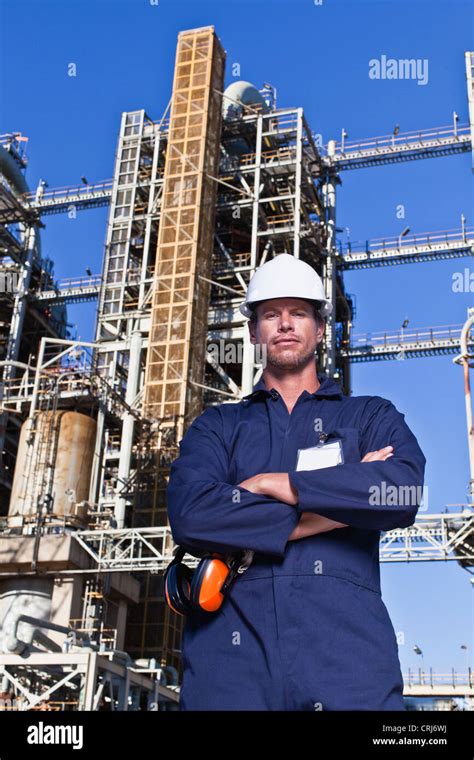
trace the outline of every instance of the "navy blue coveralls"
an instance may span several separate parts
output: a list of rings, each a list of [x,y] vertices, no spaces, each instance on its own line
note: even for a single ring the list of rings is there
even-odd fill
[[[390,401],[379,396],[346,397],[334,381],[322,375],[316,393],[302,392],[290,414],[280,393],[266,388],[263,377],[239,403],[225,403],[207,408],[190,426],[180,444],[180,454],[171,467],[167,498],[170,525],[175,542],[197,553],[207,550],[226,554],[248,548],[255,552],[253,563],[234,583],[221,608],[215,614],[197,610],[187,616],[182,639],[183,679],[180,700],[180,710],[404,710],[402,680],[395,632],[380,590],[379,544],[380,532],[414,524],[424,480],[425,457],[402,415]],[[298,449],[316,446],[321,429],[332,438],[341,438],[344,464],[315,470],[295,471]],[[291,484],[298,490],[299,503],[294,507],[265,495],[255,494],[237,484],[257,473],[288,472]],[[349,526],[294,541],[288,541],[302,511],[315,512]],[[392,444],[395,454],[386,461],[360,462],[364,454]],[[382,490],[395,485],[403,496],[373,503],[373,486]]]

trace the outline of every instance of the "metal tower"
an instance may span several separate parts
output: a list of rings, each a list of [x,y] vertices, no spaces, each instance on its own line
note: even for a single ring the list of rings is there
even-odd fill
[[[251,390],[261,370],[238,307],[255,268],[282,251],[304,259],[322,275],[327,295],[335,305],[317,361],[319,369],[338,379],[349,394],[351,363],[459,353],[466,370],[473,344],[470,323],[353,336],[355,306],[343,283],[345,270],[433,261],[473,255],[474,233],[462,217],[460,229],[369,241],[361,247],[339,242],[336,218],[336,192],[342,171],[466,152],[473,149],[473,53],[466,53],[470,124],[382,136],[358,142],[332,141],[322,149],[309,127],[302,108],[278,108],[273,90],[236,82],[224,91],[225,53],[212,26],[179,34],[171,101],[162,118],[156,122],[142,110],[122,114],[113,179],[90,186],[49,189],[43,182],[33,194],[24,181],[24,140],[18,135],[5,136],[0,147],[0,210],[2,253],[0,275],[20,278],[0,294],[1,338],[0,434],[3,438],[3,516],[0,537],[0,620],[5,641],[0,660],[3,693],[17,695],[22,690],[28,705],[73,703],[76,709],[103,709],[104,699],[122,709],[156,709],[158,698],[176,702],[179,677],[181,620],[171,612],[163,600],[163,571],[172,558],[173,544],[167,521],[165,494],[169,469],[188,424],[209,404],[237,401]],[[58,282],[38,250],[41,216],[66,212],[72,206],[77,210],[110,206],[102,273]],[[457,561],[470,572],[474,563],[472,501],[455,512],[421,515],[413,526],[382,535],[381,561]],[[66,304],[98,301],[97,331],[93,342],[73,341],[67,333]],[[82,467],[74,488],[65,477],[62,455],[70,446]],[[473,694],[470,679],[455,683],[455,693]],[[14,599],[23,596],[34,610],[28,614]],[[406,693],[417,691],[410,677]]]

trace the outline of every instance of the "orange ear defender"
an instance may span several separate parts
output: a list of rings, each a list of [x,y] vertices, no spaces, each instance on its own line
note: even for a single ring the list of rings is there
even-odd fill
[[[253,552],[243,552],[232,558],[230,562],[226,562],[224,557],[216,553],[211,553],[203,557],[194,571],[181,561],[186,553],[182,547],[178,547],[177,554],[166,570],[164,580],[165,595],[167,603],[173,611],[181,615],[186,615],[196,608],[209,612],[216,612],[223,603],[226,594],[237,575],[247,569],[253,558]]]

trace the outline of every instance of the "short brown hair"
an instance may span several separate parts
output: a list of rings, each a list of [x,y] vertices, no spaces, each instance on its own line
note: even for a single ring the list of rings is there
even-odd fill
[[[321,307],[321,302],[307,299],[303,299],[312,306],[316,322],[319,320],[323,320],[326,318],[321,315],[319,311]],[[250,307],[251,311],[250,321],[257,325],[258,320],[257,309],[258,305],[265,301],[254,302]]]

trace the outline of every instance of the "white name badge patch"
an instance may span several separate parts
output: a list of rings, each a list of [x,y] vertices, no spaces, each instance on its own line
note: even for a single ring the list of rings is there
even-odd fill
[[[314,470],[338,465],[343,463],[342,447],[341,440],[337,440],[321,445],[319,445],[305,449],[299,449],[296,468],[297,471],[301,471]]]

